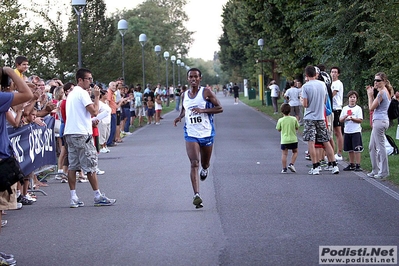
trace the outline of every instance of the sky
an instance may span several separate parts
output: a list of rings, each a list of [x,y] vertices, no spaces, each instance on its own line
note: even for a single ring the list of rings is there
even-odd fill
[[[189,20],[186,25],[188,30],[196,33],[192,36],[194,41],[189,51],[189,57],[194,58],[201,58],[205,60],[213,60],[214,51],[219,51],[220,49],[218,44],[218,40],[222,34],[222,17],[223,7],[227,2],[229,0],[188,0],[185,10],[189,18]],[[122,0],[105,0],[107,7],[107,11],[112,13],[119,9],[125,8],[130,9],[145,1],[139,0],[132,0],[128,1]]]
[[[213,52],[221,50],[218,44],[218,40],[222,34],[222,17],[223,7],[227,2],[229,0],[187,0],[187,5],[184,7],[189,19],[185,25],[189,31],[195,32],[192,37],[194,41],[190,48],[188,56],[191,58],[201,58],[205,60],[213,60]],[[133,9],[144,0],[104,0],[107,7],[107,13],[112,13],[125,8],[128,9]],[[62,2],[65,5],[70,5],[73,0],[57,0]],[[35,3],[45,2],[45,0],[34,0]],[[21,0],[20,3],[25,3]]]

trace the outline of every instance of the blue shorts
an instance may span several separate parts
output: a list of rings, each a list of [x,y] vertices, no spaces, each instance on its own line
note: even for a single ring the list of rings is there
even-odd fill
[[[195,142],[199,144],[201,146],[212,146],[214,142],[214,138],[213,136],[202,138],[198,138],[187,136],[185,136],[185,140],[188,142]]]

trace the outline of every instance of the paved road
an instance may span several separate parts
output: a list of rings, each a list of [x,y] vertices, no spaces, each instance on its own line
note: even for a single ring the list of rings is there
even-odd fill
[[[317,176],[307,175],[309,161],[304,160],[305,143],[299,142],[300,155],[296,165],[298,173],[280,174],[281,168],[279,144],[279,134],[275,129],[275,121],[243,104],[234,105],[231,97],[227,98],[219,94],[225,112],[216,116],[217,135],[209,178],[200,184],[205,207],[197,211],[192,204],[192,192],[189,176],[189,163],[185,151],[182,126],[174,127],[172,122],[178,112],[167,113],[159,126],[151,125],[139,129],[132,135],[124,138],[124,143],[112,149],[110,154],[100,154],[99,163],[106,174],[99,177],[101,189],[107,196],[117,198],[117,203],[111,207],[92,207],[93,194],[88,183],[77,184],[78,195],[86,203],[85,208],[69,209],[69,191],[67,185],[53,179],[49,179],[49,187],[44,188],[48,196],[37,193],[38,202],[19,211],[9,211],[5,217],[9,224],[2,230],[0,250],[15,254],[19,265],[294,265],[318,265],[318,251],[320,245],[399,245],[399,194],[382,183],[366,178],[365,173],[341,172],[338,176],[327,173]]]

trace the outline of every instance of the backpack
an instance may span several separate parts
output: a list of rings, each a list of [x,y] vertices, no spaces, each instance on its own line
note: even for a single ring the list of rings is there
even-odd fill
[[[399,101],[393,98],[392,97],[387,113],[388,111],[388,116],[390,120],[391,120],[395,119],[399,117]]]
[[[393,148],[393,152],[388,155],[395,155],[399,154],[399,150],[398,147],[395,142],[393,138],[390,136],[386,134],[385,135],[388,142],[392,147]]]
[[[1,159],[0,164],[0,191],[5,191],[7,190],[9,194],[12,194],[11,186],[15,184],[17,182],[21,182],[19,183],[23,184],[24,174],[23,174],[18,162],[17,161],[14,157],[8,157],[10,158]]]

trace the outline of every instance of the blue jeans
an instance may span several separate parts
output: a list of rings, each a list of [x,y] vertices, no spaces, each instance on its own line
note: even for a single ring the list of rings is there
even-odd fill
[[[131,115],[130,112],[130,108],[123,108],[123,118],[125,121],[124,128],[124,132],[129,132],[130,122]]]
[[[182,97],[178,96],[175,96],[175,101],[176,105],[175,110],[178,111],[179,111],[180,102],[180,98]]]
[[[110,131],[110,135],[108,139],[106,144],[109,145],[113,144],[116,131],[116,114],[111,114],[111,118]]]

